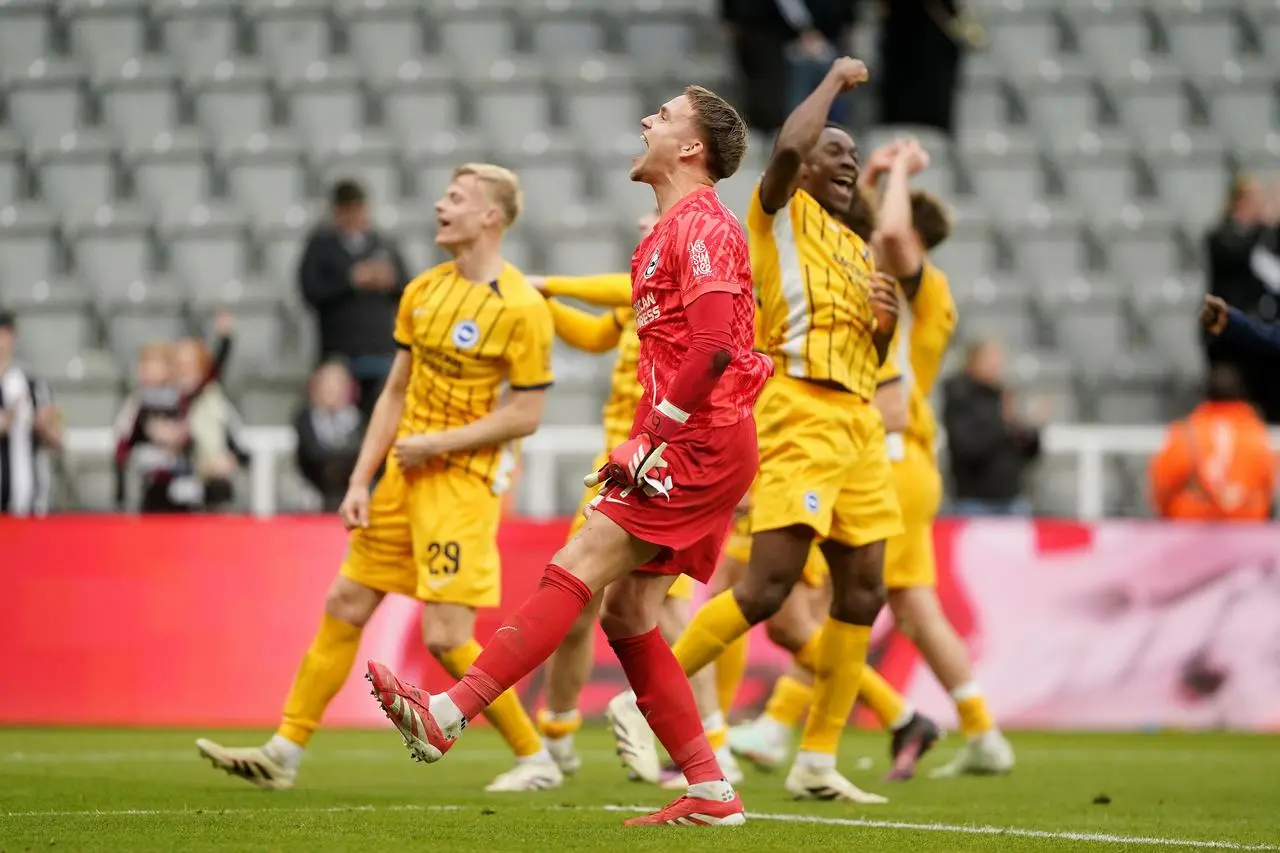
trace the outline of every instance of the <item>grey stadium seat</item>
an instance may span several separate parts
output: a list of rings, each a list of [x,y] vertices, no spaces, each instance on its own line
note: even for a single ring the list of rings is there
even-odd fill
[[[255,230],[255,235],[263,256],[262,282],[268,290],[283,297],[299,299],[298,270],[310,224],[300,227],[282,223],[274,223]]]
[[[68,427],[101,427],[112,423],[118,413],[121,401],[119,371],[110,360],[86,353],[78,356],[67,370],[48,376],[54,397]]]
[[[1072,276],[1086,269],[1088,260],[1083,234],[1079,222],[1068,217],[1064,217],[1058,220],[1046,222],[1038,221],[1007,227],[1005,231],[1015,256],[1015,264],[1023,273],[1033,276],[1042,276],[1050,272],[1056,275]]]
[[[478,85],[473,90],[478,125],[495,144],[509,137],[547,130],[551,125],[550,99],[547,91],[539,84],[506,83],[492,86]]]
[[[300,353],[280,303],[266,285],[249,278],[238,285],[194,290],[192,309],[197,328],[206,336],[212,334],[212,319],[218,310],[225,309],[233,313],[237,320],[234,348],[227,375],[233,383],[242,378],[286,365],[301,366],[309,359],[310,353]]]
[[[27,69],[31,64],[49,56],[49,38],[52,27],[52,20],[46,3],[33,2],[6,8],[3,13],[3,24],[0,28],[0,77]]]
[[[6,80],[6,101],[10,123],[30,142],[45,146],[54,144],[68,134],[77,132],[85,125],[84,84],[82,69],[76,64],[43,60],[32,66],[27,74]]]
[[[556,220],[569,206],[582,206],[586,200],[583,170],[580,163],[554,158],[546,161],[521,164],[517,169],[524,195],[526,209],[531,222],[548,222]]]
[[[159,135],[170,133],[178,124],[178,92],[173,78],[174,70],[166,64],[147,62],[133,65],[119,73],[99,77],[94,82],[98,90],[104,119],[116,137],[128,148],[148,147]]]
[[[268,89],[266,73],[259,67],[250,63],[238,62],[223,66],[215,74],[195,76],[189,83],[195,99],[197,121],[213,139],[224,144],[245,140],[256,134],[268,131],[272,125],[272,102]]]
[[[1171,276],[1178,272],[1180,256],[1176,229],[1170,221],[1157,219],[1140,222],[1120,223],[1108,231],[1107,235],[1110,264],[1113,271],[1133,279],[1139,277],[1157,278]]]
[[[125,61],[142,56],[145,36],[144,5],[136,0],[114,0],[109,4],[87,0],[70,0],[62,10],[69,23],[71,45],[75,55],[97,70],[117,70]]]
[[[350,68],[340,65],[325,65],[325,73],[288,82],[286,92],[293,126],[311,151],[336,148],[346,136],[364,131],[365,117],[364,96],[357,77]]]
[[[222,63],[238,60],[237,8],[220,0],[152,0],[153,13],[158,20],[166,53],[175,61],[181,63],[188,73],[207,74]]]
[[[1038,153],[1030,144],[1019,143],[993,149],[985,142],[978,144],[964,144],[963,158],[969,169],[974,188],[985,209],[999,221],[1018,222],[1025,219],[1029,210],[1045,193],[1045,178]]]
[[[1111,150],[1100,150],[1096,152],[1086,152],[1078,150],[1071,152],[1059,152],[1054,157],[1066,184],[1067,193],[1079,210],[1095,225],[1103,225],[1116,221],[1125,205],[1138,195],[1138,176],[1132,156],[1128,153]]]
[[[654,20],[634,19],[625,24],[624,35],[625,52],[639,73],[670,73],[681,66],[698,51],[693,28],[683,20]]]
[[[460,67],[471,68],[485,68],[494,61],[508,57],[515,50],[515,32],[513,22],[509,16],[479,13],[474,15],[463,15],[455,14],[440,22],[438,29],[438,38],[440,49],[444,56]]]
[[[346,24],[352,53],[362,71],[374,79],[393,79],[407,63],[420,62],[425,51],[424,30],[418,3],[404,2],[392,5],[372,4],[350,12]]]
[[[1092,386],[1095,403],[1095,415],[1100,422],[1110,424],[1147,424],[1165,422],[1170,416],[1167,403],[1169,395],[1167,367],[1147,353],[1139,353],[1134,357],[1121,357],[1114,362],[1111,371]]]
[[[75,256],[78,275],[101,293],[118,293],[133,282],[150,276],[154,269],[152,241],[148,223],[133,216],[123,216],[115,221],[103,225],[85,224],[67,235]]]
[[[460,124],[459,97],[449,83],[428,88],[416,81],[394,81],[387,83],[380,93],[385,123],[392,129],[399,140],[406,142],[426,132],[435,132],[451,130]]]
[[[35,370],[45,376],[63,372],[70,361],[94,342],[90,307],[84,292],[73,284],[57,281],[39,281],[5,288],[7,308],[15,311],[20,318],[19,355]]]
[[[401,166],[402,154],[399,148],[385,140],[363,139],[360,145],[340,152],[322,152],[312,163],[313,171],[318,178],[322,187],[328,188],[338,179],[353,178],[361,182],[376,203],[394,203],[401,199],[402,177]]]
[[[267,138],[267,145],[247,148],[237,147],[219,151],[218,159],[226,174],[231,197],[255,221],[279,221],[293,207],[298,204],[305,194],[304,172],[300,148],[290,139],[274,136]]]
[[[596,143],[630,135],[636,141],[636,152],[640,153],[642,145],[639,138],[642,129],[639,123],[647,112],[643,107],[638,93],[630,86],[613,84],[569,89],[565,98],[565,111],[569,125],[583,140],[592,140]]]
[[[957,128],[962,131],[973,132],[1002,128],[1008,123],[1011,114],[1009,89],[1002,77],[977,78],[957,93],[960,100],[956,115]]]
[[[206,221],[166,226],[161,238],[168,249],[172,272],[194,289],[212,289],[221,287],[226,281],[243,279],[247,276],[248,260],[243,229],[240,218],[218,210]]]
[[[556,274],[565,275],[588,275],[613,272],[629,268],[630,251],[623,253],[613,238],[613,232],[592,229],[575,232],[558,231],[548,238],[548,251],[547,268]]]
[[[1019,398],[1025,401],[1027,397],[1041,397],[1047,400],[1051,409],[1051,419],[1055,422],[1075,423],[1081,419],[1081,400],[1071,361],[1061,354],[1042,351],[1032,352],[1013,352],[1009,361],[1009,371],[1012,384],[1016,387]]]
[[[25,177],[24,170],[25,146],[13,135],[0,132],[0,209],[19,200],[25,193]]]
[[[1191,105],[1181,80],[1174,75],[1159,72],[1147,77],[1141,75],[1111,78],[1108,82],[1119,108],[1122,123],[1142,140],[1166,138],[1191,126]]]
[[[984,222],[958,222],[947,240],[932,253],[934,261],[953,278],[967,280],[990,275],[995,267],[994,251],[990,231]]]
[[[330,28],[329,4],[323,0],[291,0],[290,4],[251,3],[250,16],[255,31],[259,58],[276,72],[289,76],[301,76],[314,63],[325,63],[330,57],[332,36]]]
[[[1052,61],[1060,54],[1063,44],[1063,32],[1057,17],[1052,11],[1040,9],[1029,9],[1019,12],[1009,12],[993,15],[983,23],[988,32],[991,49],[1005,69],[1015,75],[1025,75],[1038,71],[1046,61]]]
[[[1119,292],[1100,288],[1083,279],[1058,280],[1041,289],[1040,297],[1043,315],[1052,321],[1058,347],[1072,358],[1074,365],[1091,373],[1096,373],[1105,369],[1130,348],[1130,329],[1123,298]]]
[[[1197,231],[1206,228],[1218,219],[1220,213],[1213,201],[1224,196],[1230,176],[1221,143],[1212,138],[1207,145],[1202,144],[1184,149],[1154,148],[1146,155],[1154,173],[1158,176],[1157,191],[1170,212],[1178,216],[1180,221]]]
[[[993,279],[985,276],[969,280],[952,277],[952,286],[959,317],[959,323],[956,337],[957,341],[973,341],[979,339],[992,339],[1001,343],[1013,354],[1032,350],[1038,345],[1039,333],[1025,285],[1021,282]]]
[[[161,147],[132,153],[128,163],[137,196],[165,222],[182,222],[188,219],[193,209],[204,204],[211,191],[208,159],[198,139],[185,134],[164,141]]]
[[[40,205],[24,204],[0,208],[0,283],[8,287],[24,287],[38,281],[52,278],[61,268],[57,236],[58,216],[51,210]]]
[[[1114,8],[1102,10],[1095,7],[1076,10],[1072,12],[1072,22],[1076,30],[1081,52],[1092,65],[1108,75],[1127,72],[1134,61],[1147,61],[1155,38],[1148,17],[1141,8]]]
[[[1143,277],[1135,280],[1133,292],[1134,313],[1144,328],[1149,347],[1176,375],[1186,378],[1200,377],[1204,367],[1204,355],[1197,338],[1198,334],[1196,316],[1203,293],[1203,283],[1185,281],[1175,278]]]
[[[136,361],[139,350],[152,342],[177,340],[191,334],[192,330],[185,312],[181,295],[170,285],[153,282],[145,282],[128,294],[115,294],[101,303],[111,352],[122,370],[128,370]]]
[[[116,171],[114,163],[115,153],[110,141],[98,135],[77,134],[66,138],[63,145],[40,156],[37,167],[40,186],[44,196],[52,206],[70,220],[83,222],[91,220],[103,206],[111,204],[116,194]]]
[[[1069,455],[1047,457],[1038,463],[1031,476],[1031,500],[1034,512],[1038,515],[1061,518],[1075,518],[1078,514],[1078,458]]]
[[[647,186],[630,181],[624,161],[620,162],[607,160],[597,164],[597,171],[607,205],[623,221],[633,221],[653,208],[654,200],[652,191]]]
[[[1236,66],[1230,76],[1222,75],[1201,78],[1195,81],[1204,95],[1210,110],[1212,126],[1229,139],[1238,139],[1261,128],[1275,130],[1280,127],[1280,97],[1277,93],[1274,67],[1260,68],[1253,66],[1243,68]]]
[[[1162,25],[1168,30],[1171,52],[1178,64],[1191,74],[1202,75],[1220,72],[1224,63],[1239,57],[1243,41],[1239,18],[1228,9],[1211,8],[1179,10],[1176,5],[1161,12]]]
[[[605,35],[599,21],[581,14],[547,16],[533,22],[531,29],[534,51],[543,61],[577,66],[585,59],[603,53],[605,46]]]
[[[1073,136],[1097,128],[1101,119],[1101,104],[1093,83],[1094,70],[1086,66],[1055,64],[1019,82],[1020,91],[1027,100],[1031,120],[1046,138],[1060,138]]]

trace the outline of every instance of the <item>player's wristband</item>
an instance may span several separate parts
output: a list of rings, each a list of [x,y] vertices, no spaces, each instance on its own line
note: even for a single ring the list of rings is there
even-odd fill
[[[889,460],[893,462],[902,461],[905,457],[905,443],[903,434],[900,432],[887,433],[886,442]]]
[[[664,441],[669,441],[675,434],[688,420],[691,415],[664,398],[651,412],[646,419],[645,426],[646,431]]]

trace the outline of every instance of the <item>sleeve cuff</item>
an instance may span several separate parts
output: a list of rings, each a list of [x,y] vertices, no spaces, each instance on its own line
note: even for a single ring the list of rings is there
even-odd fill
[[[743,290],[740,284],[724,281],[710,281],[699,284],[693,288],[684,291],[683,296],[685,305],[708,293],[715,292],[723,292],[736,295]]]
[[[550,381],[541,384],[523,385],[517,385],[513,384],[510,386],[512,391],[537,391],[546,390],[552,387],[554,383]]]
[[[877,388],[881,388],[900,382],[903,378],[901,374],[879,380],[877,384]]]
[[[411,351],[411,345],[401,341],[397,338],[398,339],[394,339],[395,344],[398,349],[406,351]]]

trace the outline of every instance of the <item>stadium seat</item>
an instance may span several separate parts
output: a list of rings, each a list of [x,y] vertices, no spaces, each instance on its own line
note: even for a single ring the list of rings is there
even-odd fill
[[[1021,77],[1039,71],[1043,65],[1061,53],[1065,37],[1061,19],[1056,12],[1045,9],[1024,9],[1018,12],[995,13],[983,23],[988,32],[990,47],[1005,70],[1015,76]]]
[[[994,250],[989,230],[984,223],[960,222],[953,229],[951,236],[932,253],[934,261],[951,276],[958,279],[971,280],[990,273],[995,266]]]
[[[163,134],[169,134],[178,124],[178,93],[174,81],[174,69],[166,63],[148,62],[142,63],[136,62],[117,72],[95,78],[94,85],[98,91],[103,115],[107,125],[115,136],[126,148],[135,149],[151,146],[155,139]]]
[[[606,46],[605,33],[599,21],[580,13],[542,17],[533,22],[531,28],[534,54],[555,63],[576,67],[584,60],[602,53]]]
[[[289,77],[304,77],[311,67],[328,61],[331,54],[330,3],[325,0],[291,0],[287,4],[256,2],[247,4],[260,59],[276,73]]]
[[[300,299],[298,279],[298,269],[308,233],[311,226],[310,221],[304,226],[277,222],[255,229],[254,233],[263,257],[262,283],[269,292],[285,297]]]
[[[1008,84],[999,77],[984,77],[972,81],[958,92],[959,104],[956,114],[957,129],[969,134],[984,132],[1007,125],[1013,112],[1010,105],[1011,98]]]
[[[0,282],[7,286],[25,287],[35,282],[53,278],[62,268],[57,231],[58,219],[52,210],[36,204],[23,204],[0,208]]]
[[[620,137],[631,137],[635,142],[637,154],[642,146],[639,137],[641,131],[640,120],[649,112],[643,108],[638,92],[629,86],[613,84],[596,86],[586,85],[569,89],[564,98],[565,112],[569,126],[584,141],[608,142]]]
[[[4,20],[0,30],[0,79],[24,71],[34,63],[46,58],[49,54],[52,20],[47,5],[43,3],[14,4],[4,10]]]
[[[241,280],[247,277],[248,261],[243,220],[225,210],[203,208],[193,212],[193,218],[187,222],[167,224],[161,234],[161,240],[168,248],[171,271],[193,289],[217,289],[230,280]]]
[[[630,252],[622,253],[613,238],[613,232],[589,228],[574,232],[564,232],[548,236],[547,244],[548,248],[547,270],[562,275],[589,275],[629,270]]]
[[[384,138],[362,137],[359,141],[335,150],[322,150],[314,155],[311,165],[313,175],[318,179],[320,188],[327,189],[340,179],[356,179],[364,186],[376,204],[396,203],[401,200],[404,177],[401,168],[403,155],[399,147]]]
[[[423,59],[426,47],[424,22],[421,17],[421,4],[406,0],[395,3],[363,3],[340,12],[350,43],[350,50],[362,73],[372,80],[391,80],[396,78],[405,66],[419,62]]]
[[[1203,284],[1174,278],[1144,276],[1135,278],[1132,286],[1133,310],[1145,332],[1145,337],[1152,352],[1176,375],[1184,379],[1197,378],[1202,374],[1205,362],[1196,322],[1196,317],[1203,292]]]
[[[1180,266],[1180,252],[1177,233],[1173,224],[1168,218],[1145,218],[1141,220],[1122,221],[1108,231],[1107,240],[1110,265],[1113,270],[1132,279],[1139,277],[1164,277],[1176,274]]]
[[[136,0],[112,0],[110,4],[89,0],[65,0],[60,11],[68,22],[71,45],[74,55],[97,71],[116,71],[127,61],[142,56],[145,37],[144,5]]]
[[[1217,201],[1225,196],[1230,176],[1225,157],[1224,147],[1216,136],[1192,140],[1192,136],[1177,140],[1177,145],[1154,145],[1148,147],[1145,155],[1152,173],[1159,176],[1155,186],[1161,200],[1180,222],[1198,232],[1208,227],[1217,220],[1221,212]]]
[[[120,293],[132,282],[150,277],[155,267],[152,240],[147,219],[122,210],[109,221],[81,225],[67,235],[75,259],[77,275],[100,293]]]
[[[1064,181],[1067,194],[1074,205],[1091,223],[1102,226],[1115,221],[1125,207],[1140,194],[1137,166],[1130,151],[1111,148],[1072,146],[1069,150],[1056,151],[1053,156],[1055,164]]]
[[[152,0],[152,13],[158,23],[166,55],[183,66],[188,73],[207,74],[224,63],[233,63],[239,60],[239,39],[236,7],[219,0]]]
[[[1190,102],[1183,81],[1175,74],[1163,69],[1157,72],[1156,68],[1144,68],[1124,77],[1113,77],[1109,82],[1109,87],[1118,105],[1123,125],[1141,140],[1154,140],[1165,139],[1192,126]]]
[[[511,82],[491,85],[477,84],[472,90],[478,127],[485,132],[492,144],[506,147],[510,139],[523,136],[533,132],[544,132],[551,127],[551,111],[549,95],[541,85]]]
[[[19,353],[24,363],[43,376],[57,375],[65,371],[69,363],[95,342],[90,306],[84,292],[73,284],[54,280],[31,282],[4,288],[6,308],[15,311],[20,318]]]
[[[1036,514],[1050,517],[1073,518],[1078,515],[1079,497],[1079,463],[1075,457],[1067,455],[1051,455],[1039,463],[1032,476],[1031,503]]]
[[[1135,61],[1146,62],[1152,50],[1155,36],[1150,17],[1144,9],[1134,7],[1124,8],[1095,6],[1072,10],[1072,23],[1075,29],[1081,53],[1091,65],[1107,75],[1128,73]]]
[[[639,73],[669,74],[697,52],[694,30],[684,21],[675,19],[670,20],[637,18],[629,21],[624,25],[624,42],[626,54]]]
[[[62,371],[47,375],[54,398],[66,425],[71,428],[99,428],[113,423],[119,412],[122,400],[120,390],[120,372],[110,360],[93,358],[90,353],[80,355]],[[109,472],[104,483],[92,486],[95,502],[86,508],[103,509],[110,507],[111,481]],[[98,456],[84,459],[85,463],[108,472],[112,471],[112,458]],[[80,483],[79,473],[70,479],[75,483]],[[78,471],[77,464],[72,464],[73,473]]]
[[[254,222],[281,220],[306,195],[305,176],[300,147],[290,138],[278,135],[260,137],[255,145],[229,148],[218,152],[218,162],[226,174],[231,197]]]
[[[182,296],[171,283],[153,280],[139,282],[131,291],[114,294],[102,301],[100,309],[105,320],[110,350],[122,372],[131,370],[142,347],[152,343],[177,340],[191,335],[193,331],[184,309]]]
[[[1232,64],[1226,74],[1206,75],[1194,81],[1209,107],[1211,125],[1227,139],[1243,137],[1258,127],[1274,129],[1280,128],[1280,96],[1277,92],[1274,66],[1266,65],[1262,66]]]
[[[1160,11],[1160,19],[1168,34],[1171,55],[1186,72],[1195,75],[1209,75],[1219,73],[1225,63],[1240,57],[1243,41],[1240,18],[1229,8],[1216,8],[1206,3],[1207,8],[1189,7],[1184,10],[1172,5]]]
[[[137,197],[164,222],[181,222],[187,220],[192,210],[204,204],[211,193],[208,158],[199,139],[191,134],[184,133],[162,139],[160,145],[134,152],[129,156],[126,166],[130,173]]]
[[[437,33],[439,48],[444,56],[460,68],[487,68],[494,60],[504,59],[514,52],[516,45],[514,23],[509,15],[478,13],[474,15],[454,14],[440,22]]]
[[[1056,275],[1069,276],[1083,272],[1089,265],[1084,233],[1078,221],[1064,214],[1058,219],[1039,219],[1005,227],[1004,232],[1009,240],[1015,257],[1015,266],[1024,273],[1033,276],[1042,276],[1049,272]]]
[[[1029,210],[1045,195],[1046,184],[1039,153],[1029,141],[1000,137],[995,139],[968,140],[964,142],[962,154],[978,196],[986,210],[999,222],[1024,222]]]
[[[957,341],[970,342],[981,339],[992,339],[1002,344],[1013,353],[1034,350],[1039,342],[1039,331],[1026,288],[1014,282],[983,277],[975,279],[960,279],[952,275],[952,284],[959,320],[956,336]]]
[[[217,311],[226,310],[235,315],[237,323],[232,355],[226,374],[230,383],[238,385],[242,378],[288,367],[301,368],[309,359],[310,353],[302,353],[279,301],[268,286],[254,279],[225,283],[219,287],[194,288],[191,292],[191,311],[195,326],[205,338],[213,337],[212,320]]]
[[[1138,425],[1166,422],[1171,415],[1167,402],[1169,395],[1167,367],[1147,354],[1141,352],[1136,356],[1122,356],[1113,363],[1111,371],[1090,387],[1095,401],[1095,415],[1100,423]]]
[[[231,144],[245,141],[256,134],[267,132],[273,126],[273,107],[265,72],[261,67],[243,61],[223,63],[212,74],[195,74],[187,81],[194,97],[197,120],[211,138],[223,144]]]
[[[449,83],[426,88],[417,80],[387,82],[379,93],[385,126],[391,129],[398,140],[405,143],[427,131],[445,131],[458,127],[461,117],[458,95]]]
[[[1120,293],[1101,287],[1083,278],[1055,279],[1040,287],[1039,297],[1042,316],[1051,319],[1057,346],[1070,357],[1078,368],[1095,375],[1106,370],[1120,356],[1130,350],[1130,329],[1125,310],[1126,304]]]
[[[25,157],[25,146],[14,135],[0,132],[0,209],[20,200],[26,194]]]
[[[540,159],[516,166],[524,194],[525,207],[531,221],[553,222],[570,207],[582,204],[586,194],[581,164],[558,158]]]
[[[298,133],[305,146],[312,151],[338,148],[343,142],[344,138],[360,134],[365,127],[365,99],[357,76],[352,68],[342,64],[327,63],[314,66],[312,72],[305,78],[282,81],[289,107],[291,129]]]
[[[1044,138],[1059,139],[1095,130],[1101,122],[1102,106],[1094,82],[1095,69],[1086,65],[1053,63],[1042,66],[1038,72],[1019,82],[1019,90],[1028,102],[1031,120]]]
[[[55,145],[65,136],[76,132],[85,126],[84,80],[82,67],[72,62],[61,62],[50,59],[42,59],[29,67],[23,74],[5,80],[8,121],[30,143],[43,146]]]
[[[77,134],[67,135],[58,147],[38,155],[37,170],[40,187],[45,198],[68,220],[79,222],[91,221],[102,207],[112,204],[116,195],[116,183],[115,150],[110,141],[99,134]]]

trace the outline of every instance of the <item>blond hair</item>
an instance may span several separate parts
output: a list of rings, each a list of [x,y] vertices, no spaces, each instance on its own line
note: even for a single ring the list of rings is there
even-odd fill
[[[523,193],[520,187],[518,178],[514,172],[504,167],[487,163],[467,163],[456,167],[451,178],[455,180],[464,176],[473,176],[483,184],[488,197],[503,213],[505,227],[510,227],[519,216],[523,207]]]

